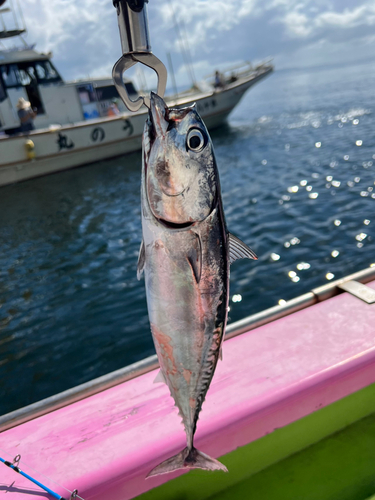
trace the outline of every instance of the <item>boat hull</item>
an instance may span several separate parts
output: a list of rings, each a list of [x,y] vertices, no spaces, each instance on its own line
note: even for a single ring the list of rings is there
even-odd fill
[[[127,154],[141,149],[141,143],[143,128],[148,109],[144,108],[136,113],[125,113],[115,118],[105,118],[61,126],[51,126],[47,129],[33,131],[28,136],[22,135],[0,138],[0,186],[44,175]],[[182,108],[196,103],[198,109],[208,128],[212,129],[221,125],[249,88],[272,71],[272,66],[252,77],[239,79],[236,83],[218,91],[212,92],[192,94],[187,97],[178,99],[172,104]]]

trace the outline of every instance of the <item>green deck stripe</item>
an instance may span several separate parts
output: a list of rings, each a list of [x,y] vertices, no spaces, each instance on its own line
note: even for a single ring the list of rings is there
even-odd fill
[[[292,500],[296,499],[311,500],[364,500],[375,491],[375,413],[340,431],[244,480],[234,486],[210,496],[211,500],[228,500],[249,498],[264,500]]]
[[[333,500],[337,499],[364,500],[375,492],[375,415],[363,419],[375,411],[375,383],[365,388],[268,435],[228,454],[220,459],[228,468],[229,473],[211,472],[194,470],[136,498],[143,500],[163,500],[206,499],[212,497],[222,500],[237,498],[251,498],[255,500],[279,499],[291,500],[300,499]],[[340,490],[340,484],[344,484],[348,495]],[[321,482],[324,488],[318,488]],[[326,466],[327,473],[323,474]],[[325,464],[322,471],[321,464]]]

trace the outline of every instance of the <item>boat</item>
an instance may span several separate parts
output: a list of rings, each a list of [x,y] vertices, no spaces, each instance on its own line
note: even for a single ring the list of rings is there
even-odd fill
[[[24,46],[0,51],[0,186],[118,156],[141,149],[141,138],[147,111],[145,105],[136,113],[128,112],[120,98],[112,79],[102,78],[65,82],[52,62],[52,53],[40,53],[32,46]],[[274,67],[269,60],[253,67],[249,62],[231,69],[228,75],[223,72],[223,85],[215,88],[213,80],[209,78],[185,92],[165,98],[169,106],[184,107],[195,103],[208,128],[212,129],[221,125],[241,99],[247,90],[272,72]],[[20,124],[17,112],[17,102],[22,96],[37,113],[34,123],[36,129],[26,134],[20,133]],[[7,29],[3,19],[3,29],[0,33],[0,39],[19,37],[27,28]],[[135,99],[139,94],[132,82],[126,79],[124,83],[130,97]],[[116,116],[107,116],[114,98],[120,113]],[[0,17],[9,10],[0,8]]]
[[[223,349],[224,360],[219,363],[200,417],[196,438],[196,447],[225,463],[230,472],[181,471],[146,479],[146,475],[154,466],[184,448],[184,433],[168,390],[164,384],[153,385],[157,369],[157,357],[152,356],[135,364],[4,416],[0,417],[0,455],[6,452],[7,467],[0,463],[0,496],[17,500],[53,498],[36,484],[41,484],[56,494],[54,498],[94,500],[126,500],[134,498],[145,500],[188,498],[224,500],[244,498],[267,499],[331,500],[343,497],[348,500],[371,499],[375,493],[374,473],[375,465],[375,340],[374,336],[375,292],[375,267],[370,267],[228,326]],[[33,484],[20,470],[39,483]]]

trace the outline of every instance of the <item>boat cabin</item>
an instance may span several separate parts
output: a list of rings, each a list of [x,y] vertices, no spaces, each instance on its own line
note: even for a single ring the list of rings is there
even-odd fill
[[[15,49],[8,51],[0,51],[0,131],[10,135],[18,132],[20,124],[17,112],[17,103],[20,96],[30,103],[37,115],[34,121],[36,128],[45,128],[51,125],[74,123],[90,119],[107,116],[109,108],[114,98],[120,111],[126,110],[111,79],[96,79],[65,82],[51,61],[51,53],[45,54],[36,51],[31,47],[23,49]],[[130,95],[136,96],[137,93],[131,81],[127,81],[125,84]]]

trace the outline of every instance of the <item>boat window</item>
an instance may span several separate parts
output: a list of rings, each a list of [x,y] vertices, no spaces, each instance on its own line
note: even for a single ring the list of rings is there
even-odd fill
[[[28,66],[26,70],[27,72],[30,76],[33,81],[37,81],[36,75],[35,72],[35,68],[32,66]]]
[[[43,80],[46,78],[46,73],[44,68],[42,64],[38,63],[37,63],[35,67],[36,67],[36,71],[38,78],[38,79]]]
[[[98,101],[112,100],[112,99],[120,97],[116,88],[114,85],[107,85],[109,86],[98,87],[96,88],[96,92]],[[128,81],[125,85],[127,91],[130,97],[132,95],[136,96],[138,95],[132,83]]]
[[[51,61],[45,61],[46,74],[48,79],[51,79],[60,78],[60,77],[55,69],[50,62]]]
[[[2,64],[0,72],[2,76],[4,84],[6,88],[25,86],[32,85],[50,83],[57,83],[62,81],[61,77],[55,69],[50,61],[37,61],[35,62],[21,62],[17,64],[3,65]]]
[[[85,105],[91,102],[96,102],[96,98],[94,89],[92,84],[85,84],[77,86],[77,88],[81,104]]]
[[[37,78],[39,83],[52,83],[61,82],[62,80],[60,76],[50,61],[39,61],[35,63],[35,67]]]
[[[1,76],[0,77],[0,102],[3,102],[7,97],[7,95],[4,87],[2,83]]]
[[[19,71],[19,78],[21,85],[25,86],[30,84],[31,83],[31,79],[30,76],[25,70],[21,69]]]
[[[13,64],[11,65],[3,65],[1,68],[2,78],[6,88],[12,87],[16,87],[21,85],[19,82],[17,77],[18,71],[17,65]]]
[[[128,93],[128,95],[138,95],[138,93],[135,88],[132,82],[126,82],[125,85],[125,87]]]
[[[6,88],[25,86],[30,85],[34,81],[35,85],[37,83],[36,81],[34,69],[32,66],[22,65],[17,66],[16,64],[6,65],[2,66],[1,71],[2,77]]]
[[[23,83],[21,84],[25,86],[30,85],[37,85],[37,78],[35,72],[35,68],[30,64],[21,63],[20,65],[19,63],[19,80]]]

